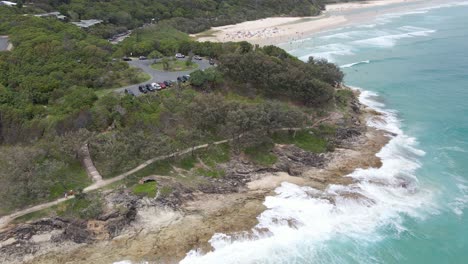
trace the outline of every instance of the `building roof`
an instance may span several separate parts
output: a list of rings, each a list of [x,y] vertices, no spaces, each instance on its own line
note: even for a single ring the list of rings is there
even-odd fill
[[[49,13],[37,14],[33,16],[40,17],[55,16],[57,17],[61,15],[60,12],[51,12]]]
[[[89,19],[91,20],[82,20],[79,22],[70,22],[78,26],[83,28],[87,28],[92,26],[103,22],[103,20],[93,19]]]

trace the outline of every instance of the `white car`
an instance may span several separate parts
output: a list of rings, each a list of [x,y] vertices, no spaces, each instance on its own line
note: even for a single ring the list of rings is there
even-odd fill
[[[157,83],[151,83],[151,85],[154,89],[159,90],[161,90],[161,86]]]
[[[184,55],[180,53],[176,53],[175,57],[178,58],[185,58],[185,55]]]

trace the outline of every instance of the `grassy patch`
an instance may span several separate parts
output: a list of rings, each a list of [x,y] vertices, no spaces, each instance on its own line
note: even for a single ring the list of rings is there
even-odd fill
[[[276,163],[277,159],[276,155],[274,155],[271,151],[274,146],[274,144],[270,143],[265,143],[258,145],[245,149],[244,153],[246,154],[249,159],[258,164],[267,166]]]
[[[209,149],[202,151],[199,155],[200,159],[207,165],[212,167],[219,163],[221,163],[228,162],[230,158],[230,146],[227,144],[220,144],[222,145],[217,145],[209,147]]]
[[[351,90],[345,89],[339,89],[341,90],[337,90],[335,94],[335,100],[336,104],[340,109],[344,109],[348,104],[354,96],[353,92]]]
[[[174,190],[170,187],[168,186],[164,186],[159,189],[159,193],[162,197],[166,197],[170,195],[173,191]]]
[[[176,166],[181,168],[185,170],[189,170],[193,168],[197,162],[197,160],[196,156],[188,154],[184,157],[182,159],[177,162]]]
[[[132,190],[134,194],[139,195],[141,195],[151,197],[155,197],[156,193],[157,183],[154,181],[150,181],[145,183],[135,185]]]
[[[102,213],[102,203],[101,198],[98,194],[95,193],[91,194],[81,194],[76,195],[74,199],[68,200],[58,205],[56,211],[59,216],[71,218],[92,219],[96,218],[98,216]]]
[[[196,39],[198,39],[208,37],[214,37],[217,32],[219,32],[219,30],[210,29],[210,30],[205,31],[197,34],[193,37]]]
[[[118,88],[124,86],[132,84],[128,82],[122,82],[118,86],[114,88],[104,89],[95,90],[95,93],[98,98],[104,97],[104,96],[113,92]],[[135,84],[145,82],[151,79],[151,76],[148,74],[143,72],[139,72],[136,78]]]
[[[201,168],[197,168],[196,171],[196,175],[201,176],[209,177],[214,178],[221,178],[225,176],[225,171],[221,169],[211,169]]]
[[[51,187],[49,197],[50,200],[63,196],[66,191],[83,189],[88,186],[92,184],[92,180],[88,177],[86,172],[79,162],[69,165],[66,170],[62,170],[57,172],[62,180]]]
[[[185,71],[197,69],[199,67],[198,64],[192,62],[190,65],[187,65],[185,60],[173,60],[169,61],[169,70],[167,71]],[[162,71],[166,71],[164,68],[163,63],[159,62],[156,63],[151,65],[152,68],[156,70]]]
[[[134,174],[137,178],[139,178],[151,175],[170,175],[172,170],[172,161],[170,160],[161,160],[163,161],[158,161],[151,164],[139,171]]]
[[[304,149],[304,150],[316,153],[321,153],[327,151],[327,140],[324,138],[316,135],[313,131],[307,130],[304,130],[295,132],[282,131],[274,133],[273,138],[274,142],[280,144],[293,144],[300,148]]]

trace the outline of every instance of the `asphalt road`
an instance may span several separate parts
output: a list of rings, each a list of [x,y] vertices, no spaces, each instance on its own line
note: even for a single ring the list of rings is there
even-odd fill
[[[203,70],[213,66],[209,64],[209,60],[205,59],[199,60],[192,60],[200,66],[198,68],[193,70],[187,71],[181,71],[173,72],[161,71],[151,68],[151,64],[155,61],[151,59],[147,60],[143,60],[133,59],[132,61],[128,61],[129,65],[135,67],[142,69],[143,71],[151,76],[151,79],[142,83],[132,85],[124,87],[119,88],[114,91],[119,92],[124,92],[125,89],[130,90],[136,95],[141,94],[138,89],[138,85],[156,82],[159,83],[168,80],[177,80],[177,77],[187,75],[196,70]],[[178,59],[181,60],[186,60],[184,59]]]
[[[0,51],[8,50],[7,49],[9,45],[8,38],[9,37],[4,36],[0,36]]]

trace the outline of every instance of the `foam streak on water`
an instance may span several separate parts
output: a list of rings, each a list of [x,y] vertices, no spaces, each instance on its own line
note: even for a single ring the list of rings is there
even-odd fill
[[[382,168],[359,169],[348,176],[356,179],[356,183],[348,186],[332,185],[322,192],[309,187],[303,187],[288,183],[284,183],[275,190],[276,195],[267,197],[264,203],[268,209],[258,217],[259,224],[252,230],[253,236],[244,237],[237,235],[217,234],[209,241],[215,250],[205,254],[196,250],[189,252],[187,256],[181,263],[217,263],[221,260],[225,263],[327,263],[331,261],[335,263],[345,263],[350,259],[360,262],[367,262],[363,256],[352,254],[335,254],[327,242],[331,239],[360,241],[363,246],[383,239],[379,231],[384,229],[395,234],[405,231],[402,215],[420,218],[424,218],[429,211],[436,212],[432,202],[432,195],[430,191],[421,189],[414,174],[419,167],[418,158],[425,153],[417,149],[415,139],[405,135],[399,128],[399,122],[394,112],[382,109],[382,104],[372,100],[373,93],[362,90],[360,101],[384,114],[384,120],[370,120],[368,125],[397,134],[391,140],[377,155],[384,161]]]

